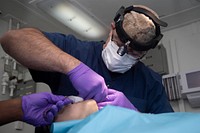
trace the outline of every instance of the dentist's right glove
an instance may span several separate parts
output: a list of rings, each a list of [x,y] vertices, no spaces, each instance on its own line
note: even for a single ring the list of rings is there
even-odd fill
[[[111,89],[108,89],[108,94],[105,100],[105,101],[98,103],[98,108],[101,109],[107,105],[122,106],[120,107],[128,108],[133,110],[138,111],[137,108],[136,109],[133,105],[126,97],[122,92]]]
[[[81,64],[72,70],[68,73],[67,74],[75,89],[79,92],[79,96],[85,99],[93,99],[97,102],[101,102],[102,101],[106,98],[108,89],[106,85],[103,77],[102,77],[87,66],[85,64],[81,63]]]

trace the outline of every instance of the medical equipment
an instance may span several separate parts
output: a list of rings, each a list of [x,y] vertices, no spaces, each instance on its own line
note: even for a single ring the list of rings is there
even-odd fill
[[[166,92],[168,96],[169,100],[178,100],[182,98],[183,99],[188,99],[189,103],[190,103],[191,107],[200,107],[200,70],[192,70],[190,71],[183,71],[175,74],[171,74],[165,75],[162,77],[163,81],[163,85],[165,86]]]
[[[6,89],[8,85],[9,80],[9,76],[7,72],[4,72],[2,79],[2,94],[4,95],[6,91]]]
[[[13,64],[13,70],[16,70],[17,63],[15,59],[12,60]]]
[[[118,54],[122,56],[127,52],[127,47],[129,46],[135,50],[140,51],[146,51],[152,48],[155,48],[160,40],[161,40],[163,36],[160,32],[160,26],[166,27],[167,25],[168,24],[158,19],[154,14],[147,10],[139,7],[135,7],[131,6],[126,8],[122,6],[117,12],[115,18],[114,18],[116,29],[117,35],[118,35],[120,40],[124,43],[124,46],[121,46],[118,50]],[[133,11],[144,14],[145,15],[151,19],[155,25],[156,29],[156,37],[155,37],[150,41],[144,44],[142,44],[134,40],[124,31],[123,26],[124,15],[129,12]]]
[[[8,96],[12,97],[14,92],[14,88],[15,89],[17,84],[17,80],[15,76],[14,78],[10,80],[10,86],[9,84],[10,91],[10,95]]]
[[[5,61],[5,64],[8,65],[9,63],[9,59],[10,59],[9,55],[6,54],[4,57]]]
[[[200,107],[200,70],[190,70],[192,71],[181,72],[179,73],[180,77],[180,81],[182,89],[181,88],[181,93],[183,97],[183,98],[187,98],[189,102],[192,107]]]

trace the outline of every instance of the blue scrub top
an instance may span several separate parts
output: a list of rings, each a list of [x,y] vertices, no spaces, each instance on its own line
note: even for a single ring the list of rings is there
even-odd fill
[[[152,70],[147,67],[141,62],[139,62],[135,65],[128,71],[123,74],[111,72],[107,69],[102,59],[101,54],[103,47],[104,42],[100,41],[96,42],[94,41],[88,42],[90,41],[82,41],[76,38],[72,35],[66,35],[58,33],[51,33],[43,32],[46,37],[51,41],[58,47],[67,53],[78,59],[103,77],[104,77],[105,81],[109,88],[111,88],[123,92],[130,101],[140,112],[149,113],[153,113],[174,112],[170,105],[163,86],[162,83],[161,76]],[[74,88],[66,75],[61,73],[53,72],[47,72],[31,70],[30,71],[33,78],[36,82],[43,82],[49,85],[51,89],[54,94],[67,95],[78,95],[78,92]]]

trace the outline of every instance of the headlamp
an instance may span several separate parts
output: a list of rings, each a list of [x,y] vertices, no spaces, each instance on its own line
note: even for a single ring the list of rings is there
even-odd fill
[[[126,8],[122,6],[117,12],[115,17],[114,20],[117,34],[119,38],[124,44],[124,46],[122,46],[118,49],[117,53],[122,56],[127,52],[127,46],[129,46],[133,49],[137,51],[147,51],[147,50],[155,48],[159,42],[162,38],[163,36],[160,32],[160,26],[167,27],[167,23],[164,22],[160,20],[151,12],[146,9],[140,7],[136,7],[132,6]],[[153,22],[156,28],[156,35],[153,39],[146,43],[140,43],[134,40],[124,31],[123,26],[124,15],[127,13],[132,12],[130,11],[134,11],[140,13],[141,13],[150,18]]]

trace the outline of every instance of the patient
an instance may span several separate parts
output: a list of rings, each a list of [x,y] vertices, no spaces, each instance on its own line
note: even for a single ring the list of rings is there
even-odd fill
[[[67,132],[92,133],[95,126],[95,128],[95,132],[101,133],[106,131],[109,132],[121,133],[124,132],[130,133],[134,132],[151,133],[180,133],[200,133],[199,123],[198,122],[200,118],[200,113],[186,113],[180,112],[172,113],[154,114],[140,113],[136,111],[120,107],[114,106],[108,106],[93,115],[89,115],[98,111],[97,103],[93,100],[85,100],[87,101],[82,101],[69,105],[68,105],[61,110],[55,119],[55,123],[51,124],[51,133],[65,133]],[[75,120],[78,119],[82,119],[69,124],[68,122],[60,122],[62,121]],[[50,133],[50,128],[47,132],[41,132],[44,133]],[[103,122],[102,118],[106,118]],[[100,126],[96,126],[97,125],[102,125]],[[89,116],[91,117],[86,117]]]
[[[63,108],[55,118],[54,122],[60,122],[68,120],[82,119],[95,112],[98,111],[98,107],[96,101],[91,99],[92,100],[87,100],[78,102],[73,104],[68,105]]]
[[[73,120],[82,119],[97,111],[98,111],[98,107],[96,101],[91,99],[90,100],[80,101],[73,101],[76,103],[70,104],[68,105],[63,108],[54,119],[54,122],[60,122],[64,121]],[[39,127],[39,131],[37,128],[37,132],[46,133],[50,133],[50,126],[44,126],[40,128]]]

